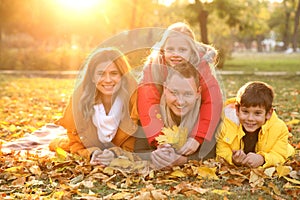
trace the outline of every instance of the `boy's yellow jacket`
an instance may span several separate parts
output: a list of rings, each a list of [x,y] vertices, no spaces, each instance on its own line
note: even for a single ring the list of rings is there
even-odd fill
[[[78,154],[83,157],[89,159],[92,152],[98,149],[101,149],[102,144],[99,141],[96,129],[91,120],[87,122],[82,122],[81,127],[85,127],[79,132],[76,128],[75,122],[73,114],[72,103],[72,97],[64,111],[63,117],[56,121],[55,124],[62,126],[67,130],[67,134],[68,138],[58,138],[50,142],[49,149],[54,152],[56,148],[59,147],[69,152]],[[130,130],[130,133],[125,132],[119,128],[112,142],[114,146],[120,147],[124,150],[133,152],[135,141],[134,133],[137,129],[138,115],[136,101],[137,95],[135,92],[130,101],[130,116],[135,125],[128,128],[127,130]]]
[[[273,111],[271,118],[263,125],[259,133],[255,151],[259,154],[263,156],[265,160],[263,167],[275,166],[275,165],[284,163],[288,157],[293,155],[295,152],[294,148],[288,143],[288,138],[289,132],[287,127],[285,123],[276,115],[275,111]],[[244,148],[244,144],[242,138],[245,134],[242,128],[235,113],[234,99],[230,99],[226,101],[224,110],[225,116],[221,131],[217,137],[217,144],[216,151],[217,157],[221,157],[225,159],[228,163],[233,165],[232,158],[232,150],[238,150]]]

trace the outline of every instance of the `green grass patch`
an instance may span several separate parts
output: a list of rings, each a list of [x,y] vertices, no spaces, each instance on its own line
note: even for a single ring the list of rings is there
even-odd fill
[[[223,69],[224,70],[228,70],[239,71],[239,70],[248,72],[263,71],[284,71],[293,72],[300,71],[300,54],[298,53],[287,54],[281,53],[234,53],[231,58],[229,58],[225,61],[225,65]]]

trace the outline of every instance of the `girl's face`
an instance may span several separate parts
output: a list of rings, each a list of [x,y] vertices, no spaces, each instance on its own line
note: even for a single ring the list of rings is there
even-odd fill
[[[176,116],[181,117],[185,116],[187,113],[193,109],[196,101],[200,96],[200,88],[197,88],[195,81],[193,77],[189,78],[183,78],[183,77],[176,74],[174,74],[169,81],[166,82],[164,86],[164,93],[166,101],[167,106],[169,107]]]
[[[240,108],[236,107],[236,113],[238,117],[240,122],[245,130],[249,133],[253,133],[263,125],[265,124],[266,120],[270,119],[272,112],[272,108],[267,114],[265,108],[260,106],[253,106],[249,107],[241,106],[239,107]]]
[[[106,97],[110,97],[112,96],[114,91],[115,91],[119,88],[118,84],[120,81],[122,76],[116,65],[112,62],[111,61],[107,61],[107,62],[100,63],[96,68],[94,74],[93,81],[96,85],[96,87],[103,96],[103,97],[108,96]]]
[[[167,65],[172,66],[174,66],[180,63],[188,62],[192,53],[191,47],[190,46],[186,38],[180,35],[176,36],[172,36],[167,39],[165,44],[164,46],[164,50],[165,58]]]

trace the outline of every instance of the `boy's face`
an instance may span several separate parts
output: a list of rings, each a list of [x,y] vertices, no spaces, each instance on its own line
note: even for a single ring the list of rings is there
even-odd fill
[[[240,122],[245,130],[249,133],[255,132],[258,129],[263,125],[265,124],[266,120],[270,119],[273,109],[272,109],[268,112],[265,111],[267,110],[263,107],[259,106],[253,106],[249,107],[241,106],[240,107],[236,106],[236,113],[238,117]]]
[[[174,74],[169,81],[166,82],[164,86],[164,93],[166,101],[167,106],[169,107],[176,116],[181,117],[185,116],[187,113],[193,109],[196,101],[200,96],[200,88],[201,87],[197,88],[194,78],[184,78],[176,74]]]
[[[189,61],[191,54],[191,48],[188,41],[187,40],[184,36],[179,35],[177,36],[172,36],[167,39],[165,44],[164,47],[165,57],[166,63],[170,66],[174,66],[180,63],[184,63]]]

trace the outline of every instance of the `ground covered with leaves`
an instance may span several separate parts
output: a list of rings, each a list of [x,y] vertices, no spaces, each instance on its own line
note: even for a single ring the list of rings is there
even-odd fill
[[[297,199],[300,193],[300,159],[299,152],[282,166],[278,166],[265,169],[236,168],[214,160],[202,161],[192,161],[185,165],[168,170],[153,170],[149,164],[143,161],[133,162],[129,160],[124,164],[116,164],[107,167],[99,166],[91,166],[84,160],[75,155],[71,155],[58,148],[55,154],[39,155],[26,151],[16,151],[6,152],[0,151],[0,199],[238,199]],[[73,89],[74,79],[33,78],[6,76],[0,75],[1,96],[0,101],[0,138],[2,142],[17,140],[26,134],[31,133],[46,124],[54,121],[61,116],[63,110]],[[276,93],[274,105],[278,114],[287,124],[291,133],[290,142],[299,150],[300,134],[299,112],[300,104],[300,87],[299,76],[272,76],[268,77],[258,76],[226,76],[221,77],[226,97],[234,96],[238,88],[249,80],[264,80],[274,87]]]

